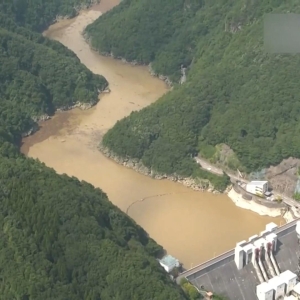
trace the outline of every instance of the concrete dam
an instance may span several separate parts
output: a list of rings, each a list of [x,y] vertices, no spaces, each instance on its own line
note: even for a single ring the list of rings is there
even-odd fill
[[[177,280],[178,284],[182,278],[185,278],[195,286],[200,291],[210,292],[227,297],[231,300],[251,300],[300,299],[300,285],[298,275],[298,258],[300,254],[299,239],[300,241],[300,218],[280,227],[273,223],[266,224],[266,229],[258,235],[255,235],[246,240],[237,243],[235,248],[219,256],[182,273],[178,276]]]

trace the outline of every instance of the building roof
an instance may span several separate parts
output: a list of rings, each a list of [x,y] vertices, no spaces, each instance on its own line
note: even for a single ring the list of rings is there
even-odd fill
[[[249,185],[263,185],[269,182],[267,181],[252,181],[247,184]]]
[[[272,290],[273,288],[266,282],[264,282],[260,284],[257,286],[257,291],[260,292],[268,292]]]
[[[179,260],[170,255],[168,255],[164,256],[161,260],[158,261],[162,264],[166,266],[170,269],[175,268],[173,267],[178,267],[180,263],[179,264]]]
[[[277,228],[278,228],[278,225],[273,222],[270,223],[269,222],[266,226],[266,229],[270,231],[272,231]]]
[[[276,276],[270,279],[269,280],[268,282],[270,286],[277,287],[280,285],[285,284],[283,278],[278,276]]]
[[[281,277],[286,281],[288,281],[294,279],[296,277],[297,279],[297,275],[289,270],[287,270],[283,272],[280,274],[280,278]]]
[[[265,236],[265,239],[269,241],[270,241],[277,238],[277,235],[273,232],[268,234]]]
[[[243,247],[243,249],[246,253],[247,252],[250,250],[253,250],[253,246],[251,243],[246,245]]]
[[[254,245],[257,247],[260,247],[264,245],[265,243],[265,239],[263,238],[259,238],[258,240],[254,241]]]

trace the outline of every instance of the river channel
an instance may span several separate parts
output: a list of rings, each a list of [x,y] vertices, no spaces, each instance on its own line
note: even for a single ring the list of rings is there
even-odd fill
[[[142,199],[130,207],[128,214],[171,254],[176,257],[188,268],[200,263],[234,247],[235,243],[261,231],[267,223],[273,221],[277,223],[284,222],[281,218],[264,217],[247,210],[236,207],[226,195],[217,195],[205,192],[195,192],[179,184],[165,180],[155,180],[137,173],[117,164],[103,156],[96,147],[103,134],[119,120],[133,111],[138,110],[151,104],[168,91],[164,83],[158,79],[151,76],[146,67],[133,66],[111,58],[102,56],[92,51],[81,36],[82,29],[101,15],[101,11],[109,9],[102,0],[102,5],[88,11],[81,12],[79,16],[71,20],[63,20],[53,25],[46,31],[45,35],[62,43],[77,54],[81,61],[93,72],[103,75],[109,82],[111,93],[102,95],[100,101],[97,106],[87,111],[75,110],[57,114],[50,120],[41,124],[41,129],[35,134],[25,139],[21,151],[30,157],[38,159],[54,169],[59,173],[65,173],[91,183],[105,191],[112,202],[125,212],[133,202]],[[119,2],[115,0],[109,3]]]

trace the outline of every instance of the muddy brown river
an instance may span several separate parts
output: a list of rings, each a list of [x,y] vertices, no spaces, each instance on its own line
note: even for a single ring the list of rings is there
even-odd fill
[[[59,173],[65,173],[86,181],[104,190],[111,201],[125,212],[133,202],[145,198],[143,202],[138,202],[130,207],[128,214],[171,254],[177,257],[187,269],[232,248],[236,242],[244,239],[264,229],[264,225],[271,221],[278,223],[283,222],[281,218],[262,217],[250,211],[236,207],[226,195],[219,195],[203,192],[196,192],[174,182],[163,180],[155,180],[137,173],[117,164],[103,156],[96,148],[99,141],[105,132],[119,120],[133,111],[148,106],[162,95],[167,92],[167,88],[163,82],[151,76],[145,67],[133,66],[111,58],[101,56],[91,50],[82,37],[81,33],[85,26],[101,15],[101,10],[108,10],[103,0],[102,5],[96,9],[82,12],[78,17],[72,20],[64,20],[52,26],[44,33],[49,37],[59,41],[76,53],[82,62],[93,72],[104,75],[109,82],[111,93],[102,95],[100,101],[97,106],[87,111],[75,110],[57,114],[53,119],[43,123],[41,130],[34,135],[25,139],[21,150],[30,157],[38,159],[54,169]]]

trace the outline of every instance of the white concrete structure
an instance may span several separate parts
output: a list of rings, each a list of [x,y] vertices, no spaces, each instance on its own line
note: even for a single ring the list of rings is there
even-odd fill
[[[242,247],[237,244],[237,246],[235,248],[235,258],[234,256],[235,263],[237,267],[238,270],[241,270],[244,266],[244,252],[243,247]]]
[[[269,230],[267,231],[272,232],[278,228],[278,225],[277,225],[273,222],[269,223],[266,225],[266,230]]]
[[[271,278],[268,282],[269,286],[274,290],[274,298],[277,299],[280,297],[282,297],[283,298],[285,294],[285,283],[281,277],[279,276],[278,276]]]
[[[298,298],[299,300],[300,296],[300,283],[297,283],[292,292],[292,294]]]
[[[268,181],[250,181],[246,186],[246,191],[252,194],[254,194],[260,196],[264,196],[264,193],[268,191]]]
[[[276,234],[272,232],[272,233],[269,234],[265,236],[266,241],[270,243],[271,243],[272,247],[272,252],[276,251],[277,247],[277,236]]]
[[[270,231],[266,229],[260,232],[260,236],[263,236],[269,233],[270,233]]]
[[[292,272],[289,270],[287,270],[280,274],[280,276],[285,284],[286,284],[285,294],[289,294],[294,288],[296,286],[297,280],[297,275]]]
[[[170,273],[175,267],[180,267],[180,261],[170,255],[166,255],[160,260],[159,261],[160,265],[166,270],[166,272]]]
[[[297,298],[295,296],[291,295],[290,296],[286,296],[285,295],[284,300],[297,300]]]
[[[254,242],[254,246],[259,249],[264,248],[265,248],[266,243],[267,243],[265,239],[264,238],[260,238]]]
[[[237,243],[235,249],[235,256],[234,260],[239,271],[247,264],[254,261],[255,256],[254,253],[258,248],[260,255],[265,251],[269,251],[272,252],[276,250],[277,244],[277,235],[273,232],[278,226],[274,223],[270,223],[266,225],[266,229],[260,234],[264,236],[254,235],[250,237],[248,243],[246,240]]]
[[[243,250],[245,257],[244,261],[245,265],[246,265],[252,262],[253,252],[253,251],[254,248],[252,244],[248,244],[243,247]]]
[[[249,238],[249,242],[253,242],[252,241],[259,238],[259,236],[258,235],[254,235]]]
[[[296,225],[296,231],[298,239],[300,239],[300,221],[298,221]]]
[[[273,300],[274,298],[274,291],[272,287],[270,287],[270,285],[266,282],[264,282],[262,283],[256,287],[256,293],[259,300]]]
[[[247,244],[247,241],[245,240],[242,241],[237,243],[236,246],[243,246]]]

